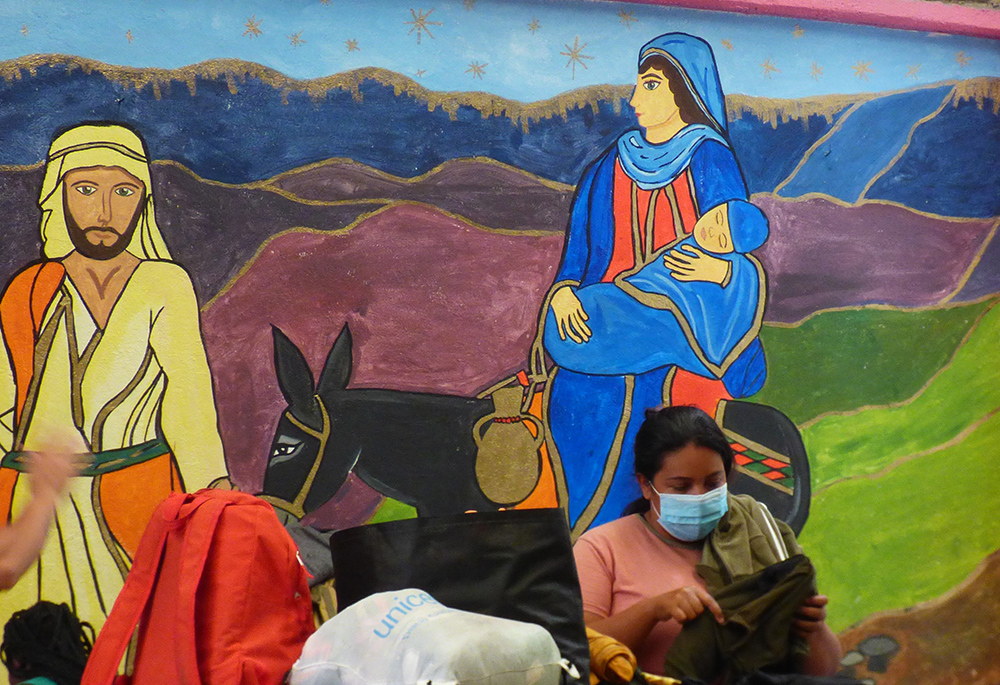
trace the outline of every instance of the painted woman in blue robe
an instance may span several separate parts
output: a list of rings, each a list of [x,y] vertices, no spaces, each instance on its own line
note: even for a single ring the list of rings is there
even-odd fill
[[[665,403],[687,403],[676,386],[693,387],[717,400],[750,396],[763,386],[766,369],[759,333],[765,298],[764,270],[750,252],[767,240],[767,218],[749,202],[745,182],[727,137],[727,117],[713,51],[702,39],[674,32],[652,40],[640,49],[637,85],[630,101],[642,130],[627,131],[585,171],[575,194],[562,262],[547,299],[543,338],[545,350],[556,364],[546,389],[550,452],[574,534],[616,518],[639,493],[632,471],[632,446],[645,409]]]

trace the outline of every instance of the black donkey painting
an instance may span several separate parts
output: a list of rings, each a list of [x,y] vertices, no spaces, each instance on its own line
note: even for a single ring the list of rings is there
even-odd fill
[[[272,326],[275,369],[279,386],[288,405],[279,418],[270,450],[261,496],[285,514],[300,519],[335,497],[351,472],[379,493],[413,507],[420,517],[517,507],[539,486],[545,423],[521,409],[522,386],[503,387],[485,398],[367,388],[348,388],[352,369],[352,336],[346,324],[331,348],[317,382],[300,349],[280,330]],[[763,405],[733,400],[726,403],[721,425],[744,456],[732,479],[731,491],[753,495],[799,532],[806,520],[809,500],[809,467],[801,439],[793,423],[778,410]],[[781,457],[786,478],[780,487],[752,471],[757,451]]]

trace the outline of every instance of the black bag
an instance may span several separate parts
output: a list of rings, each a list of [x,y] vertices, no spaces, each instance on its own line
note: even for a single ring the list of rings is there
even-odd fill
[[[364,526],[335,532],[330,541],[339,610],[377,592],[416,588],[426,591],[447,607],[537,624],[549,630],[563,656],[579,669],[581,683],[589,682],[589,648],[584,626],[581,594],[566,519],[561,509],[533,509],[416,518]]]

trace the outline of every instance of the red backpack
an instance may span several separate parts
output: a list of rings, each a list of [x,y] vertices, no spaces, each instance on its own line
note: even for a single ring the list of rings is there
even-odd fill
[[[278,685],[301,653],[303,644],[314,630],[307,573],[298,556],[297,548],[268,504],[246,493],[220,490],[202,490],[192,494],[173,494],[159,505],[143,535],[131,571],[94,646],[81,685],[109,685],[123,681],[138,685]],[[138,643],[131,679],[116,679],[121,660],[137,625]]]

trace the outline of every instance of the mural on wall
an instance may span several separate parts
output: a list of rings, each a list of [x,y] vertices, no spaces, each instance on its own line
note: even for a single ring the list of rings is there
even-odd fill
[[[739,483],[796,524],[830,600],[830,623],[845,643],[845,669],[878,682],[996,681],[998,505],[985,484],[996,480],[989,457],[997,454],[1000,215],[1000,58],[994,41],[618,3],[444,2],[422,9],[393,0],[374,6],[320,1],[278,8],[205,2],[119,9],[112,33],[45,2],[4,9],[0,58],[0,193],[5,364],[0,364],[2,494],[18,508],[17,452],[66,435],[96,460],[74,487],[38,573],[0,600],[3,618],[39,595],[68,602],[99,626],[121,581],[153,482],[192,489],[224,476],[304,523],[327,531],[397,517],[505,507],[564,506],[576,532],[613,517],[632,496],[628,444],[643,409],[662,402],[695,403],[713,412],[738,447]],[[675,105],[688,127],[682,132],[655,118]]]

